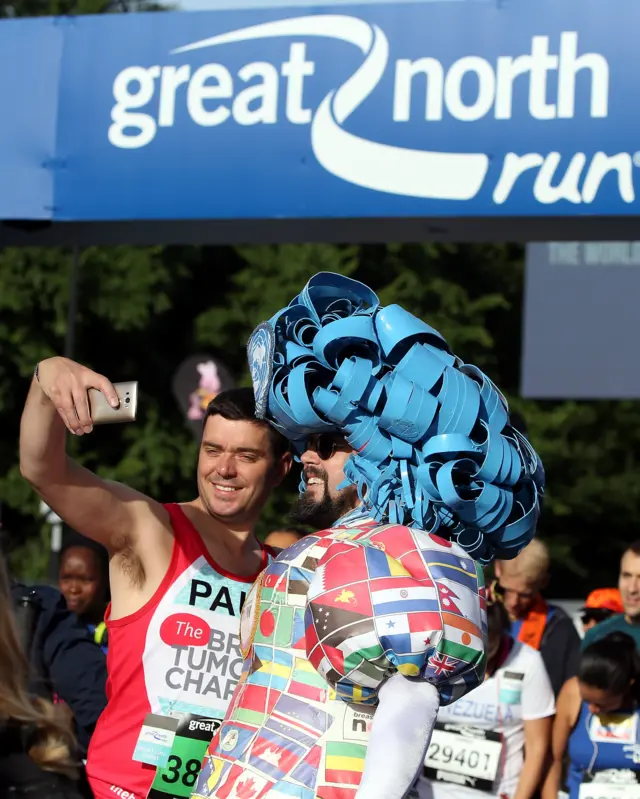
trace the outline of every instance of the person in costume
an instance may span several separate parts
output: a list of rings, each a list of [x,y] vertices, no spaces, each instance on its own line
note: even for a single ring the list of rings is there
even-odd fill
[[[484,373],[453,355],[438,332],[397,305],[381,307],[376,295],[365,285],[337,274],[319,273],[288,306],[255,330],[247,346],[258,417],[267,419],[291,440],[305,466],[301,488],[311,505],[325,504],[327,524],[338,509],[344,514],[329,528],[304,538],[280,554],[261,574],[244,604],[241,622],[242,675],[226,716],[207,753],[194,796],[219,799],[399,799],[409,792],[422,766],[439,706],[454,702],[483,681],[485,666],[486,611],[482,564],[516,555],[533,537],[544,480],[542,466],[531,446],[509,423],[507,402]]]

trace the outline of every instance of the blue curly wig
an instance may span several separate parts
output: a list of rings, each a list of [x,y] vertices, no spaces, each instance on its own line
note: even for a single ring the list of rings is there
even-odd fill
[[[270,420],[301,452],[309,434],[340,431],[355,451],[344,467],[346,483],[354,483],[369,514],[381,522],[401,523],[454,540],[477,561],[486,564],[497,558],[513,558],[534,537],[545,478],[541,462],[526,438],[510,424],[507,401],[491,380],[476,367],[464,363],[452,353],[442,335],[398,305],[381,306],[375,293],[359,282],[337,274],[318,273],[291,303],[253,331],[248,347],[258,417]]]

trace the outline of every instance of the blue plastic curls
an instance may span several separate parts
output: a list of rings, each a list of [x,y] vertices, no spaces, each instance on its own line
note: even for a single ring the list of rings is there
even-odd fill
[[[475,366],[465,364],[451,352],[438,331],[397,305],[381,308],[377,297],[367,286],[338,274],[318,273],[291,303],[254,331],[247,347],[259,417],[267,418],[301,451],[309,434],[338,429],[355,451],[345,465],[345,480],[356,485],[365,508],[379,521],[406,524],[454,540],[477,561],[486,564],[497,558],[513,558],[534,536],[544,484],[542,463],[526,438],[510,425],[507,402],[491,380]]]

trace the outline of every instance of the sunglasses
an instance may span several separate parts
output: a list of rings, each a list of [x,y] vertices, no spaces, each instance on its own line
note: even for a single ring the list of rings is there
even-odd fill
[[[337,434],[329,433],[321,433],[309,436],[306,442],[305,449],[315,452],[321,460],[328,460],[333,457],[338,450],[349,451],[351,449],[343,437]]]
[[[500,584],[498,580],[495,580],[492,585],[492,596],[499,601],[503,602],[508,594],[514,594],[518,596],[519,599],[528,600],[535,598],[537,592],[522,592],[514,590],[515,589],[506,588]]]

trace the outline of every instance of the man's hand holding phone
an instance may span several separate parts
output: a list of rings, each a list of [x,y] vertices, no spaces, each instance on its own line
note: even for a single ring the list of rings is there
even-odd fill
[[[136,415],[137,393],[137,383],[122,384],[120,392],[107,378],[69,359],[62,357],[53,357],[40,362],[36,373],[36,377],[44,394],[48,397],[60,415],[67,429],[74,435],[81,435],[91,432],[94,424],[134,420]]]

